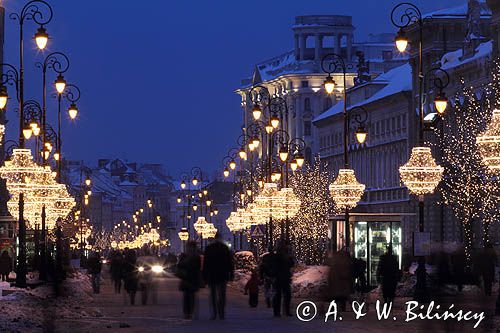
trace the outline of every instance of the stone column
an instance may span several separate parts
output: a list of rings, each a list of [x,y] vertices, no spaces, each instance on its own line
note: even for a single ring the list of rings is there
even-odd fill
[[[352,59],[352,36],[351,34],[347,34],[346,36],[347,40],[346,47],[346,52],[347,60],[349,63]]]
[[[307,35],[303,34],[300,34],[300,51],[299,60],[303,60],[305,59],[306,41]]]
[[[298,34],[294,34],[294,42],[295,58],[298,60],[300,56],[300,51],[299,40],[299,36]]]
[[[315,37],[315,61],[320,61],[321,59],[323,47],[323,36],[319,34],[316,34]]]
[[[340,40],[342,35],[340,34],[335,34],[334,37],[335,37],[334,42],[334,53],[340,55]]]

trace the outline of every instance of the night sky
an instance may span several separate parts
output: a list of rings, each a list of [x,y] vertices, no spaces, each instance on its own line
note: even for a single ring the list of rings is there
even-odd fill
[[[227,150],[233,146],[240,130],[241,118],[240,97],[234,93],[242,78],[250,76],[255,63],[280,54],[293,48],[292,24],[296,15],[319,14],[352,15],[355,32],[355,41],[363,41],[368,34],[395,31],[390,22],[389,13],[398,0],[337,0],[173,1],[145,0],[141,1],[117,0],[56,0],[50,1],[54,10],[54,18],[46,28],[51,37],[46,53],[60,50],[70,57],[71,67],[66,76],[67,80],[78,85],[83,92],[79,105],[80,112],[77,122],[71,123],[66,115],[63,130],[63,155],[70,159],[83,159],[90,165],[95,165],[98,158],[125,158],[131,161],[163,163],[170,174],[175,177],[182,171],[196,165],[208,170],[219,168]],[[25,66],[27,86],[25,94],[27,98],[41,98],[41,72],[33,64],[43,58],[31,39],[37,27],[29,21],[25,26]],[[5,62],[18,63],[17,44],[18,24],[6,18]],[[425,12],[463,4],[466,0],[419,0],[413,2]],[[7,113],[9,138],[17,138],[18,128],[11,99]],[[3,4],[8,13],[19,10],[25,1],[4,0]],[[51,98],[48,113],[49,121],[55,127],[56,104]],[[48,81],[52,83],[56,76],[49,72]]]

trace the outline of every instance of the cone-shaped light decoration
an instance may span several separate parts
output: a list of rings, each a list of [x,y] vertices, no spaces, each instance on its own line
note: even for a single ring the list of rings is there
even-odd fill
[[[330,194],[335,203],[337,207],[344,210],[354,208],[361,199],[365,189],[365,185],[359,183],[355,176],[354,170],[350,169],[340,169],[337,177],[335,181],[329,186]]]
[[[412,194],[419,195],[425,195],[434,192],[434,191],[441,179],[443,174],[444,168],[436,164],[429,147],[413,147],[409,161],[404,165],[399,168],[401,179]]]
[[[48,229],[53,229],[56,225],[58,218],[65,219],[75,204],[75,200],[69,194],[64,184],[57,183],[49,167],[43,167],[36,164],[33,160],[30,149],[14,149],[11,160],[5,161],[5,165],[0,168],[0,177],[7,180],[7,189],[11,195],[7,205],[10,213],[17,219],[19,218],[19,194],[24,193],[24,217],[26,221],[28,229],[34,229],[36,224],[41,225],[41,216],[42,206],[45,205],[46,209],[46,225]]]

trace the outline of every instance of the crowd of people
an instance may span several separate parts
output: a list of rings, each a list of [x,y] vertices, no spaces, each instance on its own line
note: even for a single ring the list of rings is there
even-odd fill
[[[196,319],[198,311],[197,292],[202,288],[207,287],[210,294],[209,300],[210,316],[212,320],[225,318],[226,292],[228,282],[234,279],[234,257],[229,248],[218,234],[202,253],[196,241],[187,241],[184,252],[178,257],[169,255],[161,264],[163,268],[170,267],[179,280],[179,289],[183,295],[183,312],[186,319]],[[272,312],[275,317],[291,316],[292,277],[295,261],[289,244],[283,240],[278,242],[276,248],[270,246],[267,252],[261,256],[259,264],[252,272],[244,287],[244,291],[248,296],[249,307],[256,308],[259,303],[259,293],[262,286],[265,304]],[[149,297],[156,303],[158,284],[155,280],[152,267],[160,260],[146,251],[137,252],[131,248],[123,251],[112,251],[109,256],[109,271],[114,287],[115,293],[120,294],[124,288],[131,305],[135,304],[136,293],[140,290],[142,303],[147,304]],[[327,262],[330,268],[328,278],[328,289],[322,296],[328,301],[335,300],[341,311],[346,309],[347,302],[354,292],[365,293],[369,290],[366,277],[367,264],[364,260],[352,257],[344,248],[331,254]],[[386,253],[380,256],[376,274],[381,287],[384,302],[394,302],[398,283],[402,277],[399,260],[389,244]],[[474,258],[474,268],[482,280],[486,296],[491,294],[495,274],[496,256],[493,247],[488,243],[482,252]],[[439,264],[437,270],[442,271],[442,267],[448,267],[449,275],[453,276],[459,290],[466,279],[464,278],[465,260],[458,251]],[[90,275],[94,292],[98,294],[102,260],[97,252],[88,257],[87,268]]]

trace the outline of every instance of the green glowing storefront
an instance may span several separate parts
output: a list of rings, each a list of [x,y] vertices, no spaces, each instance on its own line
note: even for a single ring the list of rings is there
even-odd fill
[[[349,217],[350,233],[350,252],[352,257],[361,259],[365,261],[367,265],[367,284],[374,287],[378,284],[377,275],[377,270],[380,256],[387,252],[388,245],[392,245],[393,252],[397,257],[401,269],[403,251],[402,222],[404,216],[414,214],[378,213],[351,213]],[[335,235],[331,240],[333,249],[340,250],[344,247],[344,215],[337,215],[330,218],[330,236]]]

